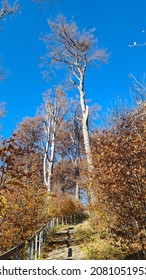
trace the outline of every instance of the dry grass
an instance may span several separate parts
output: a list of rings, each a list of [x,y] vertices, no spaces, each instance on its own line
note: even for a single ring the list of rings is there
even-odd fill
[[[112,245],[112,241],[113,240],[104,238],[106,239],[101,238],[100,234],[96,230],[92,228],[90,223],[87,221],[82,224],[76,226],[75,231],[76,241],[80,244],[82,245],[82,250],[83,248],[87,258],[88,259],[92,259],[97,260],[95,259],[102,260],[117,260],[124,259],[124,255],[120,247],[114,247],[116,246]]]

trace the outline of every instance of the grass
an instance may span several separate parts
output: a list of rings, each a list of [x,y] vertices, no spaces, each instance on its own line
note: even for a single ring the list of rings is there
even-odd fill
[[[84,251],[86,255],[87,259],[98,260],[120,260],[125,258],[124,254],[121,248],[117,246],[117,247],[112,244],[112,240],[110,239],[105,238],[101,237],[97,230],[93,229],[90,224],[87,221],[82,224],[76,227],[75,233],[75,237],[76,241],[78,244],[82,244],[82,248]]]
[[[121,248],[116,247],[110,244],[111,243],[107,241],[109,240],[102,240],[98,238],[97,237],[94,241],[89,244],[85,246],[85,251],[89,259],[100,260],[119,260],[124,259],[124,255],[121,249]]]

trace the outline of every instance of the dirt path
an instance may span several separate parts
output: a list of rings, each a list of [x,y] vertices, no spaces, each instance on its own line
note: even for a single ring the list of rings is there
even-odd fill
[[[53,251],[49,252],[47,258],[46,256],[46,260],[85,260],[86,258],[84,252],[81,250],[79,245],[72,245],[68,248],[65,246],[60,247],[62,248],[54,249]]]
[[[76,242],[77,241],[73,239],[73,240],[66,244],[63,244],[57,248],[53,249],[52,251],[48,252],[45,259],[48,260],[85,260],[86,258],[86,257],[81,245],[77,245]],[[74,237],[74,234],[71,234],[71,240],[72,240],[72,237]],[[77,226],[74,226],[74,231],[76,227]]]

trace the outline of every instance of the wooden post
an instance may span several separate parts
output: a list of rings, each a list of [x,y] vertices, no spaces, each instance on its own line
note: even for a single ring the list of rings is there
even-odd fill
[[[27,254],[27,259],[30,260],[30,251],[31,253],[30,241],[28,241]]]
[[[50,223],[50,227],[53,228],[53,219],[51,219]]]
[[[41,232],[41,248],[43,244],[43,229]]]
[[[20,260],[21,253],[21,249],[19,248],[17,253],[16,260]]]
[[[38,235],[36,233],[35,240],[35,261],[37,259],[38,245]]]
[[[44,242],[44,228],[42,231],[42,246]]]
[[[76,215],[74,213],[74,224],[76,220]]]
[[[56,221],[56,225],[58,228],[59,224],[59,220],[57,216]]]
[[[70,221],[71,225],[72,223],[73,218],[72,220],[72,214],[70,217]]]
[[[64,225],[64,217],[62,215],[62,225]]]
[[[30,259],[33,260],[34,250],[34,239],[32,239],[31,242],[31,246]]]
[[[38,258],[40,258],[41,252],[41,231],[39,234],[39,240],[38,253]]]

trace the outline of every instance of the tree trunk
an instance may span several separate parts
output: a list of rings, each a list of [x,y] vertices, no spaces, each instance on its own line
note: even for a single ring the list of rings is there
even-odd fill
[[[43,175],[44,183],[47,187],[47,177],[46,172],[47,166],[46,168],[47,160],[47,154],[48,148],[47,150],[48,143],[46,143],[45,152],[44,151],[43,165]]]
[[[56,125],[54,120],[52,120],[52,124],[53,130],[52,134],[51,147],[51,151],[50,158],[48,164],[48,184],[47,182],[48,192],[52,191],[51,190],[51,184],[53,172],[53,164],[54,160],[55,148],[55,141],[56,129]]]
[[[79,180],[77,177],[76,182],[75,195],[76,200],[80,200],[80,189],[79,184]]]
[[[52,176],[52,170],[53,164],[54,163],[50,162],[48,164],[48,177],[47,184],[48,192],[52,191],[51,190],[51,186]]]
[[[88,107],[85,102],[84,82],[84,76],[83,74],[79,74],[81,75],[80,80],[80,84],[78,88],[80,93],[80,100],[82,112],[82,123],[83,135],[85,151],[87,160],[88,168],[89,171],[91,172],[93,169],[93,164],[91,151],[89,135],[88,124],[88,118],[89,116]]]

